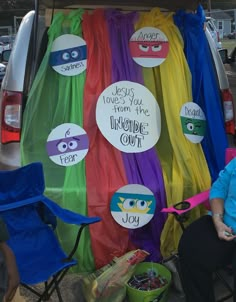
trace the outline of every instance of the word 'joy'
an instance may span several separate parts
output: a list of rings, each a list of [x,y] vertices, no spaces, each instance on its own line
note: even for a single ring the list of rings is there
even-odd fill
[[[124,218],[122,218],[122,222],[125,224],[127,224],[127,223],[136,227],[138,227],[140,223],[140,218],[136,216],[132,216],[134,215],[130,216],[127,212]]]

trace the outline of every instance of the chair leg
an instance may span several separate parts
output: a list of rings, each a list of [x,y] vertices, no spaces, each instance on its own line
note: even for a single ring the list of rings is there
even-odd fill
[[[69,267],[67,268],[66,268],[62,271],[57,273],[57,274],[53,276],[51,281],[47,284],[47,286],[41,296],[39,300],[36,301],[38,302],[45,301],[44,298],[45,297],[49,298],[46,300],[50,300],[49,299],[55,290],[56,290],[58,296],[59,302],[63,302],[63,301],[59,287],[59,284],[68,271],[70,267]]]
[[[37,296],[39,297],[42,295],[37,291],[33,289],[35,288],[31,288],[33,287],[27,285],[23,283],[21,283],[22,286],[28,290],[33,293]]]
[[[48,282],[46,282],[48,281],[44,282],[45,290],[42,296],[42,301],[48,301],[50,298],[48,291],[46,290],[48,286]]]
[[[222,302],[227,301],[227,300],[232,298],[232,294],[230,294],[216,301],[218,302]]]
[[[22,283],[20,284],[28,290],[30,291],[37,296],[38,296],[38,298],[37,302],[48,301],[55,290],[57,293],[57,294],[59,302],[63,302],[63,300],[60,289],[59,284],[70,268],[71,267],[68,267],[54,275],[50,281],[44,282],[44,287],[45,285],[44,291],[41,293],[32,287],[26,284]]]
[[[224,278],[221,274],[220,274],[221,273],[216,271],[215,273],[216,277],[220,280],[225,287],[225,288],[231,293],[223,297],[216,301],[219,302],[223,302],[231,298],[232,298],[233,294],[233,291],[229,284],[228,284]]]
[[[55,284],[55,288],[58,296],[59,302],[63,302],[63,301],[60,290],[58,284]]]

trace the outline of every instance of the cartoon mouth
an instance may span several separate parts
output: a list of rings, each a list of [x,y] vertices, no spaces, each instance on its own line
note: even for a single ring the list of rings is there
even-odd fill
[[[150,57],[159,58],[163,58],[164,60],[164,57],[160,57],[156,54],[151,55],[149,54],[143,54],[145,55],[140,54],[139,57],[143,57],[146,58]]]

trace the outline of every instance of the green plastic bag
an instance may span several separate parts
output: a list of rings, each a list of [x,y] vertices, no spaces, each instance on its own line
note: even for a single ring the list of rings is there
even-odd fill
[[[83,293],[86,301],[93,302],[122,302],[126,296],[126,284],[131,277],[134,271],[136,264],[144,260],[148,254],[147,252],[139,249],[137,250],[133,250],[118,258],[114,258],[112,262],[95,272],[83,278]]]

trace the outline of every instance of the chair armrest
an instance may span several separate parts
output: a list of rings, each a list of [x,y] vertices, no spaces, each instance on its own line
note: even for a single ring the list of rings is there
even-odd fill
[[[209,190],[204,191],[189,198],[170,207],[161,209],[161,212],[170,213],[174,213],[180,215],[185,213],[189,211],[199,205],[204,203],[208,202],[209,198],[209,191],[211,190],[207,189]]]
[[[43,195],[43,199],[41,201],[51,210],[53,214],[59,218],[64,222],[69,224],[82,225],[86,225],[94,223],[101,221],[101,218],[99,217],[88,217],[72,211],[66,209],[61,207],[53,201],[48,198],[44,196]]]
[[[205,206],[209,199],[209,191],[211,190],[207,189],[209,190],[204,191],[189,198],[185,200],[167,208],[164,208],[160,211],[163,212],[173,214],[180,225],[183,231],[184,231],[185,227],[184,224],[188,219],[188,215],[187,215],[189,211],[199,205],[205,203]]]
[[[87,224],[83,224],[79,227],[76,238],[74,245],[72,249],[68,255],[67,257],[67,261],[70,261],[73,257],[75,253],[78,248],[82,232],[85,227],[86,225],[87,227]]]

